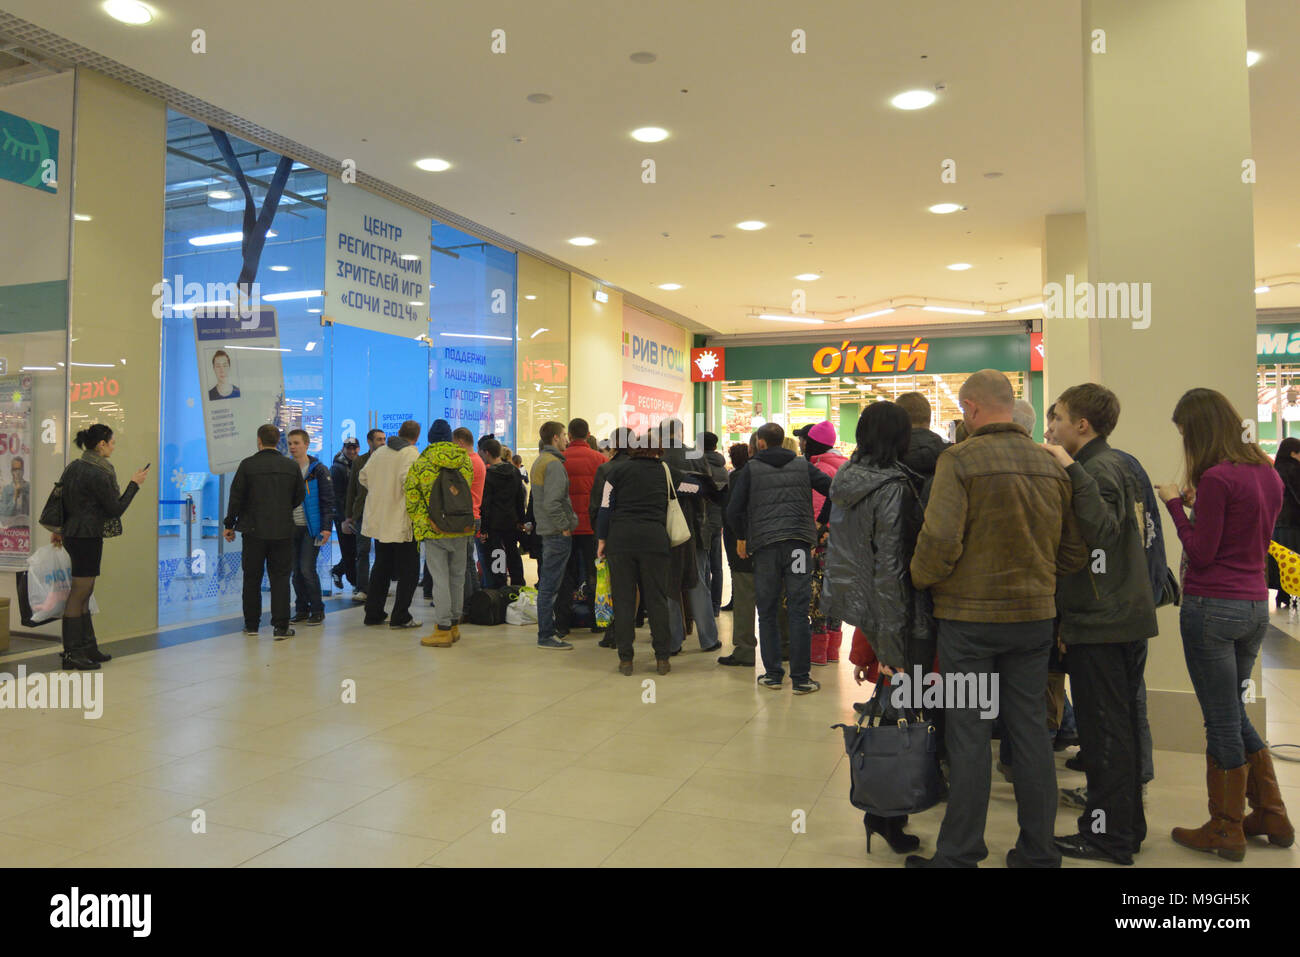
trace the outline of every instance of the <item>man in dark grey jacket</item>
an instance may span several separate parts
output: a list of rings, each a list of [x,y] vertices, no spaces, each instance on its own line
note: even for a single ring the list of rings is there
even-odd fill
[[[723,548],[722,544],[724,495],[722,502],[707,502],[706,509],[708,524],[708,541],[700,543],[707,554],[707,576],[714,617],[720,615],[723,580]],[[704,448],[704,462],[717,489],[727,489],[729,485],[725,459],[718,450],[719,437],[715,434],[707,431],[701,434]]]
[[[810,677],[810,621],[812,549],[817,540],[817,529],[812,511],[812,489],[828,496],[832,480],[814,465],[782,447],[785,430],[777,423],[766,423],[755,432],[756,455],[738,475],[727,508],[727,518],[736,528],[738,557],[754,556],[755,589],[758,600],[760,650],[765,670],[757,683],[773,690],[781,689],[784,676],[777,619],[783,583],[786,592],[790,635],[790,670],[794,694],[818,692],[821,684]]]
[[[569,480],[562,449],[568,444],[564,423],[549,421],[540,426],[539,454],[532,467],[531,480],[536,531],[543,544],[542,558],[539,564],[539,580],[537,598],[538,626],[538,648],[555,650],[572,650],[573,645],[560,639],[556,633],[554,606],[572,547],[572,532],[578,525],[578,519],[569,495]]]
[[[908,451],[902,463],[921,478],[922,483],[934,477],[938,456],[950,445],[930,429],[931,405],[924,395],[918,392],[909,392],[899,396],[894,402],[907,412],[912,425]]]
[[[1147,640],[1158,632],[1145,552],[1145,529],[1138,524],[1139,491],[1131,468],[1106,440],[1118,421],[1120,405],[1113,391],[1089,382],[1066,390],[1056,404],[1055,442],[1045,447],[1065,467],[1073,488],[1072,509],[1090,554],[1088,566],[1058,579],[1057,604],[1061,620],[1060,640],[1066,649],[1081,750],[1086,755],[1087,805],[1078,820],[1078,832],[1054,841],[1063,855],[1130,865],[1146,834],[1140,782],[1140,720],[1136,705],[1147,656]]]
[[[276,641],[296,634],[289,624],[290,600],[290,575],[293,563],[294,510],[305,500],[306,488],[298,465],[277,450],[281,432],[268,423],[257,430],[257,453],[241,461],[232,482],[224,525],[226,542],[234,542],[236,530],[243,535],[243,610],[246,635],[257,636],[261,614],[261,583],[264,571],[269,579],[271,594],[271,618]]]

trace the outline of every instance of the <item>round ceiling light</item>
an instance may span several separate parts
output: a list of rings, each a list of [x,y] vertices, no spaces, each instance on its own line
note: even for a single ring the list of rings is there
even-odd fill
[[[946,268],[953,271],[963,271],[972,268],[972,265],[968,263],[954,263],[947,265]]]
[[[285,272],[290,270],[290,267],[286,265],[274,265],[269,267],[271,271],[280,272]]]
[[[666,130],[656,127],[643,127],[632,131],[631,136],[639,142],[652,143],[660,142],[668,138],[669,134]]]
[[[657,61],[657,55],[651,52],[643,51],[631,53],[629,59],[633,62],[639,64],[648,64]]]
[[[767,224],[761,221],[753,220],[748,220],[736,224],[737,228],[747,231],[753,231],[760,230],[766,227]]]
[[[544,104],[550,102],[552,98],[551,94],[541,93],[532,93],[525,98],[530,102],[536,104]]]
[[[1246,60],[1248,69],[1253,66],[1261,59],[1261,54],[1257,51],[1248,51]]]
[[[949,214],[960,210],[963,208],[960,204],[950,203],[940,203],[931,206],[928,208],[931,213],[938,214]]]
[[[207,194],[210,198],[218,200],[229,200],[233,198],[233,194],[231,192],[224,190],[212,190]]]
[[[584,236],[578,236],[568,240],[569,243],[576,246],[582,246],[582,247],[594,245],[597,241],[593,238]]]
[[[151,22],[153,18],[153,12],[149,7],[137,0],[106,0],[101,6],[107,14],[120,22],[132,25],[141,25]]]
[[[658,286],[659,289],[667,291],[672,291],[679,290],[682,286],[676,283],[665,283]]]
[[[925,108],[933,104],[937,98],[933,92],[922,90],[911,90],[897,95],[890,100],[891,104],[896,108],[903,110],[916,110]]]
[[[803,273],[795,276],[796,279],[802,281],[814,281],[821,278],[819,274],[811,273]]]
[[[423,158],[414,163],[421,170],[433,172],[444,171],[450,168],[451,164],[447,161],[439,158]]]

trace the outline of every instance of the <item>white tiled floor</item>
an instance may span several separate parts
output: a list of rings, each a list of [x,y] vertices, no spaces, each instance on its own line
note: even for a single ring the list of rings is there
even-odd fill
[[[801,699],[755,687],[753,671],[719,667],[693,637],[667,677],[655,676],[646,633],[639,635],[637,671],[631,680],[616,673],[616,656],[585,631],[573,633],[574,652],[540,652],[527,628],[463,628],[464,640],[450,649],[422,648],[415,633],[362,627],[360,608],[347,608],[285,643],[230,635],[116,659],[103,670],[106,708],[98,722],[67,712],[5,712],[0,727],[0,865],[154,866],[900,866],[881,841],[867,857],[860,813],[850,805],[841,734],[831,729],[865,693],[853,684],[849,662],[814,670],[824,691]],[[1300,852],[1253,843],[1243,865],[1177,848],[1167,837],[1170,826],[1201,824],[1205,810],[1202,757],[1157,751],[1157,777],[1147,797],[1150,837],[1138,861],[1140,866],[1295,866]],[[1300,742],[1300,671],[1277,669],[1265,673],[1272,741]],[[995,774],[987,831],[988,866],[999,866],[1017,831],[1011,787]],[[924,852],[933,852],[942,806],[912,819]],[[1300,810],[1300,764],[1276,761],[1288,803]],[[1061,808],[1057,833],[1073,831],[1075,813]],[[1082,775],[1058,769],[1062,786],[1082,785]],[[355,682],[356,704],[341,700],[347,680]],[[797,811],[806,812],[806,832],[791,828]],[[206,832],[195,833],[195,810],[204,811]],[[722,614],[722,638],[729,640],[730,614]]]

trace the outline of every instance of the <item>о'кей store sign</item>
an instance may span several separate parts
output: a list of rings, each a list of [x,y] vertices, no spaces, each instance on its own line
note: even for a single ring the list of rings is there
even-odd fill
[[[757,379],[789,379],[834,376],[887,376],[921,374],[967,373],[987,368],[1008,372],[1028,371],[1030,367],[1030,343],[1028,334],[925,338],[917,336],[870,341],[840,338],[827,342],[728,347],[723,344],[711,347],[725,352],[725,373],[729,381]]]

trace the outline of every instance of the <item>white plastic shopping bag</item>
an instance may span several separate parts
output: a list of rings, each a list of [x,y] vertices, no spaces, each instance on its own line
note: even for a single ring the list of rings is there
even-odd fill
[[[520,625],[535,624],[537,620],[537,593],[534,587],[525,587],[520,590],[519,597],[506,608],[506,623],[512,625]]]
[[[62,617],[71,585],[71,561],[65,549],[46,544],[27,558],[28,574],[28,596],[32,609],[32,620],[40,621]],[[92,594],[89,610],[91,614],[98,613],[98,607]]]

